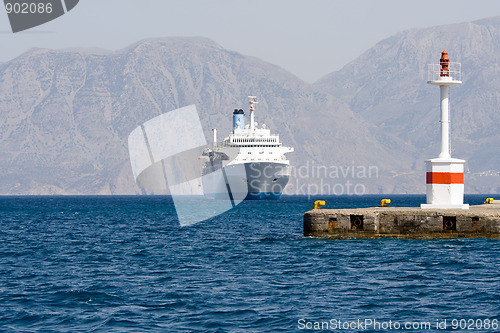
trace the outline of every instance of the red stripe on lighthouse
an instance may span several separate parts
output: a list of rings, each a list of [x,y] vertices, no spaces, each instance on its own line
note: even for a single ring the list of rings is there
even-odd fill
[[[439,172],[427,172],[426,177],[426,183],[429,184],[464,184],[464,177],[463,173],[459,173]]]

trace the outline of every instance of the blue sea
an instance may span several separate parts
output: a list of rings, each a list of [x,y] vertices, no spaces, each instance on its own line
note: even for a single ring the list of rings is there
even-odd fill
[[[313,208],[314,200],[326,199],[326,208],[376,207],[382,198],[391,198],[393,206],[417,206],[426,200],[424,196],[379,196],[284,197],[277,201],[247,201],[222,215],[189,227],[179,227],[171,197],[140,196],[112,197],[0,197],[0,332],[303,332],[307,331],[370,332],[400,331],[431,332],[456,331],[497,332],[500,306],[500,240],[483,239],[415,240],[391,239],[356,239],[332,240],[303,237],[302,223],[303,213]],[[466,196],[466,203],[481,204],[487,196]]]

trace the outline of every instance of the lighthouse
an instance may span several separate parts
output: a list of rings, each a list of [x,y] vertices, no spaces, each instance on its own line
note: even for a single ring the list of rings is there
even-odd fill
[[[468,209],[469,205],[463,203],[464,191],[464,168],[465,160],[452,158],[451,156],[450,115],[449,92],[452,85],[457,85],[461,84],[461,68],[460,63],[451,63],[446,50],[444,50],[440,60],[440,64],[433,64],[429,65],[429,73],[428,84],[440,86],[441,135],[441,151],[437,158],[426,160],[426,204],[421,205],[421,209]]]

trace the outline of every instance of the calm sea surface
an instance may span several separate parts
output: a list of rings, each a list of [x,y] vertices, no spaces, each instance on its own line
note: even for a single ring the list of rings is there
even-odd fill
[[[0,332],[275,332],[302,332],[323,325],[323,330],[372,332],[391,331],[389,325],[401,325],[400,331],[446,331],[435,326],[445,324],[448,331],[452,330],[452,321],[477,325],[471,332],[499,332],[498,326],[486,329],[485,323],[500,320],[500,241],[483,239],[421,240],[377,239],[369,240],[328,240],[302,237],[302,217],[304,212],[311,209],[316,199],[327,199],[326,208],[370,207],[380,204],[381,196],[345,197],[285,197],[278,201],[247,201],[225,214],[190,227],[179,228],[172,200],[168,197],[0,197]],[[391,196],[393,206],[416,206],[425,201],[424,196]],[[481,204],[487,196],[466,196],[466,203]],[[420,323],[431,323],[431,329],[419,328]],[[404,330],[405,322],[415,326]],[[362,326],[371,322],[380,326]]]

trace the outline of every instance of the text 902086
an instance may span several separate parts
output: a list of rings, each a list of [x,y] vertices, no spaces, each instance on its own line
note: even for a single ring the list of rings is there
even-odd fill
[[[8,14],[14,13],[17,14],[48,14],[52,13],[52,3],[44,3],[42,2],[38,3],[34,2],[28,3],[19,3],[17,2],[13,3],[9,2],[5,2],[5,7]]]

